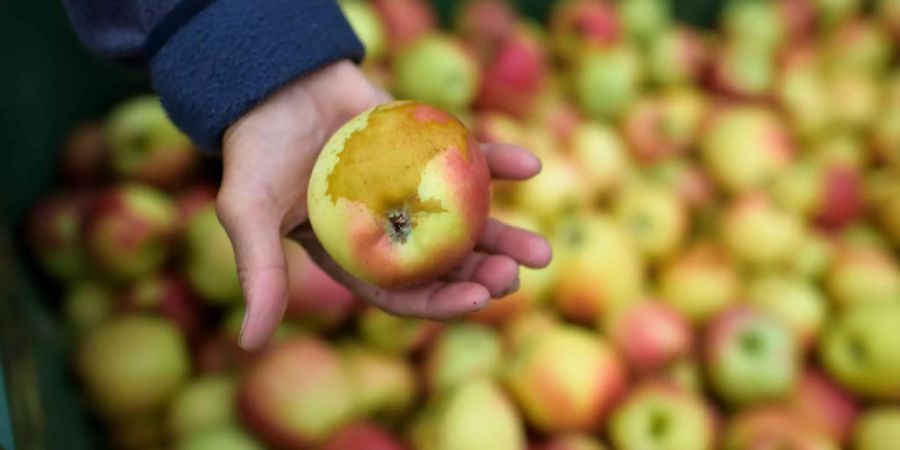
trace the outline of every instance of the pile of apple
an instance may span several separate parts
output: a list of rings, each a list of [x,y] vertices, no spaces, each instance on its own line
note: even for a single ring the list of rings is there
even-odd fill
[[[269,348],[250,354],[235,345],[244,308],[232,248],[214,213],[218,163],[203,164],[187,139],[170,124],[155,97],[139,97],[121,104],[103,121],[77,127],[63,147],[60,160],[65,186],[37,205],[26,227],[36,259],[65,289],[59,306],[73,341],[73,366],[111,447],[123,449],[236,450],[264,449],[573,450],[833,449],[888,450],[900,448],[900,70],[900,2],[845,0],[736,0],[727,2],[715,32],[678,24],[664,0],[569,0],[556,2],[545,28],[523,18],[504,0],[471,0],[458,6],[452,32],[439,30],[428,3],[416,0],[346,0],[340,3],[368,51],[361,65],[372,81],[395,94],[449,110],[467,124],[482,142],[520,143],[542,157],[543,173],[526,183],[494,184],[493,216],[550,237],[555,258],[547,270],[520,269],[520,290],[465,318],[444,323],[397,317],[367,306],[313,265],[299,245],[285,240],[291,297],[284,322]]]

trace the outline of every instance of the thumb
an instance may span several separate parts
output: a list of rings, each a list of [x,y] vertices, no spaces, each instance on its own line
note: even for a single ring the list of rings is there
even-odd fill
[[[266,345],[274,333],[283,316],[287,301],[287,272],[278,219],[270,214],[275,210],[257,202],[235,200],[220,197],[217,209],[221,221],[233,244],[239,277],[246,305],[246,310],[239,340],[240,346],[248,350],[256,350]]]

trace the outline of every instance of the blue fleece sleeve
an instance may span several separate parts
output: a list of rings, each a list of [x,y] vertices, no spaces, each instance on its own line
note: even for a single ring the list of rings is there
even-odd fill
[[[171,119],[203,149],[209,151],[219,150],[225,129],[262,100],[289,82],[325,65],[343,59],[361,60],[365,51],[334,0],[148,0],[65,0],[69,15],[79,37],[87,46],[102,56],[119,61],[148,68],[154,85]]]

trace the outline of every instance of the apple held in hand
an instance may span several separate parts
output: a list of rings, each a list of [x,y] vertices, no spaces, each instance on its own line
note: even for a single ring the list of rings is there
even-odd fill
[[[309,215],[313,230],[327,252],[349,273],[370,283],[384,287],[401,287],[427,282],[449,271],[472,249],[487,220],[490,198],[490,175],[486,161],[473,137],[457,119],[433,107],[413,102],[396,102],[379,106],[354,118],[335,133],[320,154],[312,172],[308,196]]]

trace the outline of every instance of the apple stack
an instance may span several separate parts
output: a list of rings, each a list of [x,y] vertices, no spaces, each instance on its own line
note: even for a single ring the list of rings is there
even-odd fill
[[[469,316],[444,323],[391,316],[360,301],[322,272],[296,243],[284,240],[291,297],[284,322],[269,348],[250,354],[235,345],[244,309],[232,249],[214,211],[219,163],[205,164],[152,97],[133,98],[116,107],[104,121],[76,127],[60,153],[62,187],[37,205],[26,228],[36,260],[62,287],[60,311],[73,340],[73,367],[112,448],[200,450],[311,449],[525,450],[900,449],[900,2],[843,0],[730,0],[714,30],[699,30],[675,21],[667,0],[563,0],[555,3],[546,24],[528,21],[504,0],[469,0],[458,5],[450,27],[441,29],[429,4],[420,0],[345,0],[340,3],[367,50],[363,71],[395,96],[431,104],[461,118],[482,142],[520,143],[542,157],[542,173],[525,183],[494,183],[492,215],[517,226],[546,234],[553,244],[554,260],[546,270],[520,269],[520,290]]]

